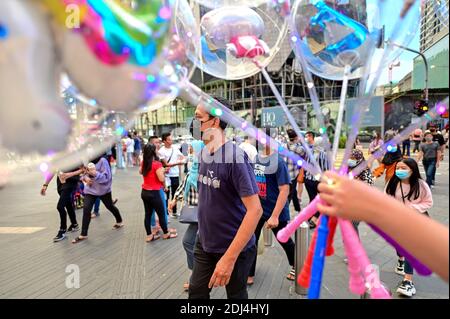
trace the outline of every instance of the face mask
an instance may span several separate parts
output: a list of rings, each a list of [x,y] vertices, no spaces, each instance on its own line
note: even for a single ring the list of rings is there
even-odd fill
[[[425,139],[426,141],[431,142],[433,139],[433,137],[427,136]]]
[[[395,171],[395,174],[399,179],[404,180],[408,178],[409,178],[410,174],[410,171],[408,170],[401,170],[399,169]]]
[[[357,161],[353,159],[349,159],[348,162],[348,167],[352,168],[357,166]]]
[[[201,127],[201,123],[199,121],[195,120],[193,120],[190,127],[190,132],[194,139],[197,140],[201,141],[203,137],[203,133],[200,128]]]

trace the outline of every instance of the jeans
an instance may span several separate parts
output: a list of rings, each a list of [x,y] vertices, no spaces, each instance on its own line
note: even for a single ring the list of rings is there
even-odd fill
[[[161,189],[160,192],[161,197],[164,207],[164,218],[167,225],[168,225],[167,207],[166,204],[165,194],[163,189]],[[151,214],[151,227],[154,228],[156,227],[156,220],[154,212],[154,209],[152,209]]]
[[[413,268],[410,263],[405,257],[404,259],[404,270],[405,274],[409,275],[413,275]],[[398,251],[397,252],[397,256],[400,257],[404,257],[400,255]]]
[[[292,180],[289,186],[289,190],[288,201],[289,205],[292,199],[295,211],[298,212],[301,210],[300,204],[299,200],[297,196],[297,179],[293,179],[295,180]]]
[[[410,140],[405,140],[404,142],[403,140],[402,147],[402,152],[403,156],[406,155],[409,157],[410,157],[410,148],[411,144]],[[408,154],[405,154],[406,153]]]
[[[282,243],[278,241],[281,245],[285,252],[288,259],[290,265],[294,268],[295,252],[295,242],[290,238],[286,243]],[[255,233],[256,239],[256,243],[258,243],[259,238],[264,225],[266,223],[267,219],[263,216],[260,220],[256,228]],[[288,223],[288,221],[280,221],[278,226],[272,229],[272,231],[276,238],[278,232],[285,227]],[[256,253],[249,275],[251,277],[255,276],[257,257]]]
[[[206,253],[203,249],[198,236],[197,236],[195,249],[194,252],[194,265],[192,274],[190,279],[189,290],[189,299],[209,299],[211,289],[207,286],[214,272],[217,263],[224,254],[212,253]],[[252,263],[256,254],[256,246],[253,246],[241,252],[236,261],[229,282],[225,287],[228,299],[248,299],[247,284],[247,280]]]
[[[415,153],[421,150],[419,149],[421,141],[420,140],[418,141],[414,141],[414,146],[413,153]]]
[[[122,218],[119,210],[114,204],[112,198],[111,191],[109,193],[99,196],[89,194],[85,194],[84,200],[83,215],[82,227],[81,236],[88,236],[88,232],[89,226],[91,219],[91,212],[97,198],[101,198],[100,199],[108,210],[113,214],[116,220],[116,223],[122,223]]]
[[[318,188],[319,182],[317,181],[305,179],[305,187],[307,191],[309,198],[310,202],[317,196],[318,192]],[[317,212],[313,215],[317,218],[319,218],[320,214],[321,213]]]
[[[133,154],[134,153],[130,152],[125,153],[127,154],[127,166],[132,167],[133,165]]]
[[[151,226],[151,215],[154,209],[158,215],[160,223],[162,229],[164,234],[167,234],[168,232],[167,224],[164,218],[165,211],[164,202],[161,197],[159,190],[146,190],[142,189],[141,195],[144,205],[144,212],[145,216],[144,223],[147,235],[152,235]]]
[[[167,197],[166,202],[166,206],[168,206],[168,204],[169,200],[173,199],[175,193],[179,185],[179,177],[170,177],[171,184],[169,192],[166,193]],[[177,207],[176,204],[173,208],[172,214],[175,215],[176,215],[177,211]]]
[[[191,270],[193,269],[194,261],[194,253],[195,243],[198,231],[198,225],[197,223],[193,223],[188,225],[188,227],[182,239],[183,247],[186,253],[187,259],[188,268]]]
[[[94,209],[93,211],[96,216],[99,216],[99,213],[100,201],[101,203],[100,198],[97,198],[94,205]]]
[[[423,159],[423,164],[425,171],[426,176],[426,180],[427,184],[431,187],[432,184],[434,179],[434,176],[436,172],[436,159]]]
[[[67,216],[68,214],[72,225],[77,224],[76,216],[72,200],[72,192],[76,189],[72,188],[68,188],[64,189],[58,190],[59,198],[57,205],[57,209],[59,213],[60,217],[60,230],[67,230]]]

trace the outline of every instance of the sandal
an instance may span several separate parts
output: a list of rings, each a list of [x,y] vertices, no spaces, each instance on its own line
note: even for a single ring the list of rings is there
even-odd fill
[[[80,238],[82,237],[78,236],[73,240],[72,239],[72,243],[75,244],[79,243],[80,242],[89,239],[86,237]]]
[[[152,234],[152,235],[147,236],[146,241],[147,243],[152,241],[156,241],[156,240],[160,239],[160,236],[156,234]]]
[[[254,277],[248,277],[247,281],[247,285],[250,286],[254,284]]]
[[[293,268],[291,268],[291,271],[289,273],[286,278],[291,281],[295,281],[295,269]]]
[[[115,230],[122,228],[124,225],[125,224],[115,224],[112,229]]]
[[[176,234],[168,232],[168,233],[163,235],[163,240],[166,240],[178,237],[178,234]]]
[[[186,292],[189,291],[189,283],[187,282],[183,284],[183,288],[185,292],[186,290]]]

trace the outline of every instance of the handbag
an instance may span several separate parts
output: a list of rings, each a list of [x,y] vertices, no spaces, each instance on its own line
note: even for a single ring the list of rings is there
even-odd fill
[[[181,210],[180,215],[178,221],[181,223],[187,224],[191,224],[198,223],[198,206],[193,206],[185,205]]]
[[[261,231],[259,239],[257,245],[257,255],[262,255],[264,253],[265,247],[265,243],[264,239],[263,232]]]

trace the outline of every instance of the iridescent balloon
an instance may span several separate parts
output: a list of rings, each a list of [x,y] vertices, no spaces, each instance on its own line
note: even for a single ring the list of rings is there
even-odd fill
[[[260,67],[265,67],[271,62],[278,51],[287,31],[287,25],[283,16],[268,1],[257,1],[250,6],[247,2],[222,2],[210,7],[193,7],[194,15],[199,22],[200,34],[200,40],[196,47],[200,47],[200,53],[188,49],[188,58],[194,62],[196,66],[205,72],[218,78],[233,80],[245,78],[260,72]]]
[[[268,2],[268,0],[194,0],[194,2],[211,9],[218,8],[225,6],[242,6],[253,7],[257,7]]]
[[[188,52],[198,57],[200,50],[200,31],[196,20],[189,4],[186,0],[177,0],[174,10],[175,22],[172,30],[172,34],[169,45],[164,54],[167,58],[174,66],[177,73],[181,72],[185,74],[187,79],[191,78],[195,69],[195,65],[188,57]]]
[[[162,72],[165,63],[163,55],[163,47],[170,39],[170,28],[172,16],[172,0],[146,1],[140,1],[137,6],[127,7],[114,0],[96,1],[87,0],[88,8],[86,16],[79,29],[59,29],[59,42],[64,68],[70,79],[80,93],[104,107],[114,110],[130,112],[144,105],[153,99],[159,91],[159,86],[164,85],[168,80]]]
[[[291,18],[293,32],[292,41],[297,55],[302,54],[310,71],[318,76],[334,80],[339,80],[343,78],[345,66],[349,66],[351,71],[349,78],[361,78],[368,67],[375,72],[379,67],[383,56],[383,65],[386,65],[398,56],[402,51],[398,48],[389,48],[389,52],[385,52],[384,40],[390,39],[402,45],[406,45],[412,40],[420,22],[420,1],[376,0],[325,1],[321,0],[297,0],[293,6]],[[396,25],[396,21],[401,21],[401,29]]]
[[[22,154],[34,152],[45,153],[49,151],[58,151],[65,148],[68,134],[71,128],[71,122],[68,114],[59,95],[59,86],[58,82],[60,69],[48,16],[36,2],[24,0],[2,0],[0,4],[0,144],[12,151],[16,151]]]

